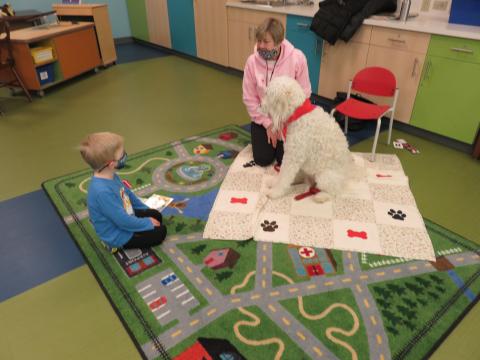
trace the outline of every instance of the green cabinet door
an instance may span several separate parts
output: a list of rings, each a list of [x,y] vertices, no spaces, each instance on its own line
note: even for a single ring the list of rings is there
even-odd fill
[[[410,124],[469,144],[473,143],[477,128],[480,122],[480,64],[460,61],[443,57],[429,56],[425,63],[421,82],[417,94]]]
[[[149,36],[148,25],[146,15],[146,8],[144,0],[126,0],[127,7],[132,37],[146,41],[149,41]]]

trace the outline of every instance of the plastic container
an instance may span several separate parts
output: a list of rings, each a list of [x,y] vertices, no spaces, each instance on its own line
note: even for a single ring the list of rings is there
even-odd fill
[[[49,46],[44,46],[46,47],[37,47],[33,48],[30,50],[35,64],[40,64],[48,62],[54,60],[55,58],[53,47]]]
[[[467,25],[480,26],[480,0],[452,0],[449,21],[451,23]]]
[[[46,84],[51,83],[54,81],[54,65],[53,63],[51,64],[44,65],[36,68],[37,74],[39,81],[42,86]]]

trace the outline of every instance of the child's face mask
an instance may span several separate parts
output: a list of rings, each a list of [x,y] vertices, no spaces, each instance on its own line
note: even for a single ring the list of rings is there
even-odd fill
[[[113,160],[109,162],[103,166],[99,169],[96,171],[100,172],[106,168],[111,164],[116,161],[117,163],[115,167],[115,169],[119,170],[125,167],[127,158],[127,154],[124,150],[123,154],[119,160]]]
[[[124,168],[126,164],[127,158],[127,154],[124,150],[124,152],[122,156],[118,161],[117,159],[117,165],[114,167],[118,170]]]

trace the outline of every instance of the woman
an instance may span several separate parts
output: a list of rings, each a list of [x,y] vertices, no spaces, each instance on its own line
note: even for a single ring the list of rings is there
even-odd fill
[[[271,129],[272,125],[271,119],[261,113],[260,107],[266,88],[273,77],[280,76],[289,76],[297,80],[304,90],[307,97],[311,96],[311,86],[308,73],[308,67],[305,55],[284,38],[284,28],[281,22],[273,18],[268,18],[257,28],[255,34],[257,42],[254,53],[248,57],[245,67],[243,81],[243,101],[252,120],[251,129],[251,138],[254,161],[258,166],[269,166],[275,159],[280,166],[283,155],[283,144],[280,134],[273,133]]]

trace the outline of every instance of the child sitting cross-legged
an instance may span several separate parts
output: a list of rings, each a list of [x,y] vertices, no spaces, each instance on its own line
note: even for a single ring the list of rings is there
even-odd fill
[[[79,149],[84,160],[94,171],[88,191],[87,202],[90,219],[98,236],[109,248],[145,248],[161,244],[166,237],[167,229],[162,223],[162,216],[160,212],[145,205],[129,188],[124,185],[116,172],[125,166],[127,155],[124,149],[124,139],[119,135],[108,132],[100,132],[88,135],[80,144]]]

